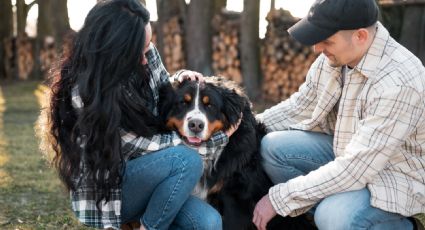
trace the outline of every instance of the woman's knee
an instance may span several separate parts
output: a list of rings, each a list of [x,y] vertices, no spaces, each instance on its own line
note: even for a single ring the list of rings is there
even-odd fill
[[[222,219],[220,214],[216,209],[212,208],[211,208],[205,216],[202,226],[206,226],[204,228],[200,228],[206,230],[211,230],[222,229]]]
[[[181,209],[175,220],[176,227],[170,229],[188,229],[211,230],[222,229],[222,219],[220,213],[214,208],[210,205],[204,201],[194,196],[190,196]]]
[[[202,160],[199,153],[193,149],[190,148],[186,146],[177,146],[173,148],[173,151],[177,154],[179,161],[176,162],[178,168],[183,168],[191,174],[197,175],[201,176],[203,169],[203,165]]]

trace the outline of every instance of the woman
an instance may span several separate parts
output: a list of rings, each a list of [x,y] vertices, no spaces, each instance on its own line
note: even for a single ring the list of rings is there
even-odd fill
[[[56,154],[54,161],[61,179],[71,193],[72,207],[79,220],[86,225],[99,228],[120,228],[121,223],[140,221],[142,229],[221,229],[221,218],[217,211],[203,201],[189,195],[202,174],[202,161],[200,155],[213,154],[215,150],[225,145],[234,130],[216,133],[210,142],[205,143],[197,152],[181,144],[181,140],[176,133],[163,133],[157,118],[158,94],[158,85],[169,81],[169,77],[161,62],[158,52],[150,42],[151,30],[148,11],[136,0],[111,0],[98,3],[89,13],[82,28],[77,34],[68,57],[65,57],[59,72],[53,78],[51,103],[49,112],[50,126],[50,134],[54,140],[52,144]],[[180,78],[203,77],[196,73],[189,71],[180,71]]]

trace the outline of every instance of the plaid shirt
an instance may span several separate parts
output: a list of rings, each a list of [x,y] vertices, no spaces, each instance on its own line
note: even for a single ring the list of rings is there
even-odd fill
[[[335,160],[308,174],[274,186],[269,191],[269,197],[275,210],[282,216],[294,216],[305,212],[321,200],[333,194],[360,189],[367,187],[371,193],[371,205],[383,210],[408,216],[425,212],[425,70],[419,59],[391,38],[387,30],[378,22],[377,33],[370,48],[357,66],[346,74],[344,84],[341,79],[341,68],[334,68],[328,65],[324,54],[320,55],[312,65],[307,75],[305,83],[300,87],[299,91],[286,100],[260,114],[258,118],[265,123],[269,131],[297,129],[323,132],[334,136],[333,150],[335,155]]]
[[[78,180],[80,185],[76,191],[71,191],[72,208],[80,222],[91,227],[102,228],[110,228],[119,229],[121,225],[121,189],[111,189],[111,199],[108,203],[102,202],[101,206],[102,212],[99,211],[96,206],[96,195],[92,183],[84,177],[88,169],[83,160],[81,166],[83,172]],[[132,132],[121,129],[120,132],[122,144],[122,151],[125,159],[131,159],[172,146],[176,146],[183,143],[175,131],[168,134],[155,135],[150,138],[146,138],[139,136]],[[159,97],[158,92],[158,88],[161,83],[169,81],[169,76],[162,63],[158,52],[152,43],[146,55],[148,62],[147,71],[150,77],[150,86],[154,105],[151,111],[157,116],[157,108]],[[224,147],[228,141],[228,137],[222,132],[216,132],[208,142],[204,143],[197,149],[204,161],[212,159],[214,155],[220,154]],[[78,91],[78,87],[74,87],[72,94],[72,105],[77,111],[81,111],[84,105]]]

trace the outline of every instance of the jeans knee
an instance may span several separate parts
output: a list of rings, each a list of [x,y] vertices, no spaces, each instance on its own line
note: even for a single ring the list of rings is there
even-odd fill
[[[345,222],[345,218],[341,219],[338,219],[339,215],[335,216],[332,210],[335,210],[335,207],[328,207],[330,206],[325,204],[321,203],[320,203],[318,207],[316,209],[314,215],[314,221],[318,229],[330,229],[328,230],[335,229],[348,229],[346,228],[342,228],[342,226],[346,226],[347,223],[342,223]]]
[[[319,204],[314,213],[314,221],[318,229],[327,229],[330,224],[333,224],[339,222],[337,220],[335,223],[335,221],[331,213],[329,212],[333,209],[328,210],[320,204]]]
[[[339,204],[332,202],[326,202],[326,199],[319,204],[314,213],[314,221],[318,229],[330,229],[328,230],[336,229],[334,230],[342,229],[347,230],[355,228],[356,222],[357,221],[353,212],[355,210],[351,210],[343,207],[347,204]]]
[[[279,141],[278,138],[273,134],[275,133],[270,133],[268,134],[262,138],[261,143],[261,154],[265,162],[269,162],[270,160],[274,158],[273,154],[274,155],[275,155],[277,151],[276,150],[280,148],[279,145],[276,144],[280,142]]]
[[[199,153],[196,151],[188,147],[184,146],[179,146],[175,148],[177,149],[176,150],[180,156],[181,160],[180,162],[181,164],[179,167],[185,168],[188,173],[188,174],[192,175],[201,176],[203,169],[203,163]]]
[[[220,214],[216,209],[212,208],[206,213],[202,226],[206,226],[205,227],[201,228],[205,230],[211,230],[222,229],[222,219]]]

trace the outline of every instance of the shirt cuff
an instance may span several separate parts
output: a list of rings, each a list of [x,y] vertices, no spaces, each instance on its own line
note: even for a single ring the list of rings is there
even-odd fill
[[[288,206],[285,205],[285,202],[280,193],[282,186],[286,186],[282,184],[277,184],[269,189],[269,191],[268,195],[274,209],[278,214],[284,217],[288,215],[292,211],[290,211]]]

